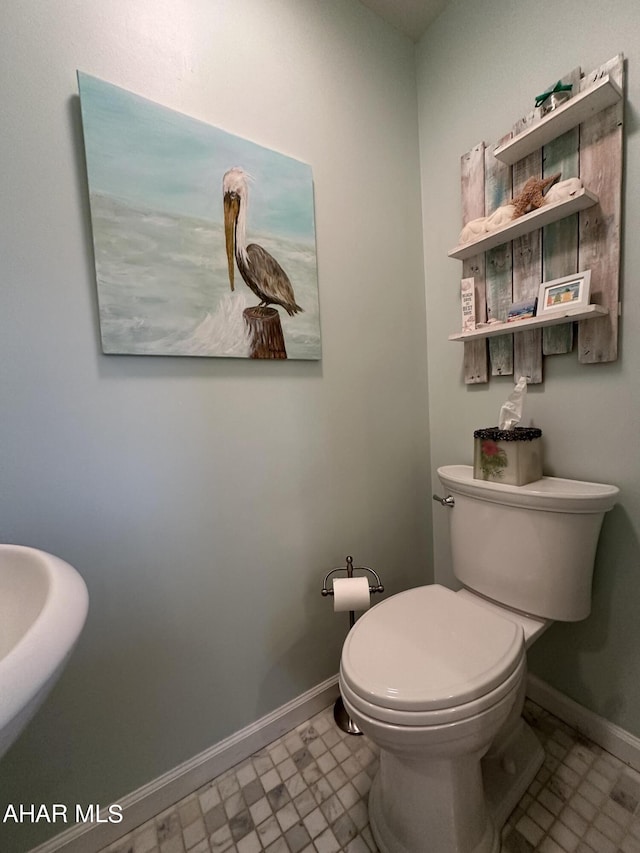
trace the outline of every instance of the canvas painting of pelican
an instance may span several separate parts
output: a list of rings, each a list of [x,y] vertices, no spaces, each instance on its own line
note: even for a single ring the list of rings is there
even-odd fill
[[[318,360],[321,356],[318,286],[312,172],[307,164],[160,105],[87,74],[78,73],[94,250],[102,348],[106,354],[161,355]]]

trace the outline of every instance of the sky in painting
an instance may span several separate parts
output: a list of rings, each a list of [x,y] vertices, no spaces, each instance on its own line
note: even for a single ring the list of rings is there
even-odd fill
[[[248,230],[255,232],[277,233],[304,240],[314,240],[313,190],[311,170],[308,165],[205,123],[157,104],[92,76],[78,72],[89,183],[92,191],[111,195],[133,204],[159,211],[222,222],[222,178],[227,169],[239,165],[253,177],[250,193]]]

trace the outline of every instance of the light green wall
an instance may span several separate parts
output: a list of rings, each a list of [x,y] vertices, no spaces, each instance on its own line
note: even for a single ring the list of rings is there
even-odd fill
[[[428,341],[430,431],[432,468],[449,463],[471,463],[473,428],[496,424],[500,406],[512,387],[512,378],[494,378],[489,385],[464,387],[461,344],[447,342],[446,335],[459,327],[460,262],[447,259],[446,251],[455,245],[460,228],[460,156],[481,140],[492,144],[532,107],[534,96],[577,65],[587,72],[622,51],[627,59],[628,89],[625,110],[625,174],[623,195],[621,340],[619,361],[604,365],[578,365],[576,353],[544,359],[544,384],[530,388],[524,418],[543,429],[547,474],[618,484],[621,490],[620,505],[606,518],[597,559],[592,616],[578,625],[554,625],[530,652],[530,669],[572,698],[634,734],[640,736],[640,574],[640,452],[638,442],[640,419],[640,339],[639,244],[636,235],[640,212],[640,141],[638,135],[638,110],[640,103],[640,5],[634,0],[606,3],[591,0],[473,0],[453,0],[419,44],[417,55]],[[444,510],[434,509],[435,579],[453,584]]]
[[[135,0],[55,0],[11,0],[3,5],[0,55],[3,185],[0,206],[2,257],[0,470],[0,541],[24,543],[56,553],[78,568],[90,588],[90,613],[84,633],[60,684],[0,767],[0,803],[107,803],[123,796],[336,673],[348,621],[320,596],[322,577],[348,555],[379,570],[390,593],[431,579],[426,361],[414,46],[355,1],[334,0]],[[323,357],[322,363],[252,363],[224,359],[105,357],[100,351],[86,181],[75,74],[76,68],[311,164],[314,173]],[[2,853],[22,852],[61,827],[0,826]]]
[[[105,802],[115,800],[335,673],[345,626],[318,593],[322,574],[349,553],[380,570],[390,592],[430,580],[430,475],[439,464],[471,461],[471,430],[494,422],[511,380],[467,389],[461,379],[461,347],[445,340],[458,325],[460,264],[445,257],[460,229],[459,156],[480,140],[493,141],[524,112],[539,89],[578,64],[588,70],[622,50],[628,59],[621,359],[614,365],[578,366],[574,354],[545,360],[545,385],[530,390],[526,415],[544,429],[548,473],[617,483],[622,489],[620,506],[607,518],[598,559],[593,616],[580,626],[554,626],[531,653],[531,668],[568,695],[640,735],[638,541],[640,307],[635,281],[640,252],[633,225],[638,219],[638,139],[640,12],[635,1],[599,2],[478,0],[451,3],[417,47],[417,97],[413,46],[356,2],[332,0],[194,0],[127,3],[13,0],[3,10],[1,63],[3,133],[2,260],[0,469],[0,541],[24,542],[57,553],[78,567],[90,587],[91,609],[86,629],[62,681],[0,768],[0,802]],[[225,360],[106,357],[99,352],[94,275],[75,74],[77,68],[312,164],[315,177],[323,363],[252,364]],[[452,584],[444,512],[434,505],[436,579]],[[1,850],[22,852],[56,827],[0,829]]]

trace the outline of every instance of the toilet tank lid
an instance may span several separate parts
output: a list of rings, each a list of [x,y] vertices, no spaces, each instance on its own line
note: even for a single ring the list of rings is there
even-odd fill
[[[410,711],[427,711],[453,707],[482,697],[503,682],[517,667],[524,653],[523,633],[520,626],[462,598],[450,589],[435,584],[409,590],[385,600],[364,614],[350,631],[343,647],[341,669],[343,677],[352,690],[369,702],[382,707]]]
[[[611,485],[546,476],[522,486],[516,486],[473,478],[473,467],[465,465],[447,465],[437,469],[438,476],[443,486],[452,492],[478,499],[507,505],[553,512],[584,513],[596,513],[609,511],[615,503],[620,490],[615,486]]]

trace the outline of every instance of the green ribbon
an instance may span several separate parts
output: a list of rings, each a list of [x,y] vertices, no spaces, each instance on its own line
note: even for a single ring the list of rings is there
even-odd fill
[[[546,91],[542,94],[537,96],[535,100],[535,107],[540,107],[548,97],[552,94],[559,92],[572,90],[572,84],[562,84],[560,80],[554,86]]]

